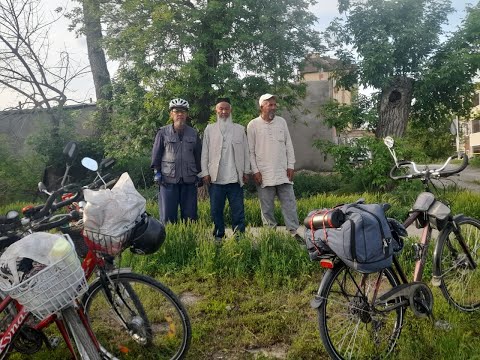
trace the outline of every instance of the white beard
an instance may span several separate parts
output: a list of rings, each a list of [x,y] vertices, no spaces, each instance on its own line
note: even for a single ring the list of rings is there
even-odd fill
[[[217,115],[217,121],[220,127],[220,130],[223,135],[225,131],[229,126],[229,125],[233,123],[232,117],[231,114],[226,118],[223,118]]]

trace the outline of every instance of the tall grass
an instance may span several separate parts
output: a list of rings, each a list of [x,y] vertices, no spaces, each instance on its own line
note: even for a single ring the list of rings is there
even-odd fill
[[[261,287],[293,286],[299,277],[311,273],[314,266],[309,260],[305,250],[300,247],[297,242],[288,235],[276,231],[272,229],[264,229],[257,234],[247,233],[238,239],[234,238],[225,239],[221,245],[214,243],[209,227],[202,221],[166,225],[167,237],[164,244],[156,254],[143,257],[125,254],[123,260],[127,262],[139,272],[147,273],[153,276],[170,272],[179,272],[192,273],[205,278],[234,279],[245,278],[254,279]]]

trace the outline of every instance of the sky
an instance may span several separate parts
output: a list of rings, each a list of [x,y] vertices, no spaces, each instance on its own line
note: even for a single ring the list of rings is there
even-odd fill
[[[78,37],[72,32],[68,31],[69,19],[62,18],[52,26],[50,40],[52,43],[50,53],[53,59],[59,51],[66,50],[79,62],[79,65],[88,65],[88,61],[86,41],[84,37]],[[90,73],[74,81],[70,84],[68,96],[79,102],[84,102],[95,101],[95,94],[93,80]],[[337,4],[337,0],[318,0],[317,4],[311,7],[311,11],[316,15],[318,20],[315,26],[317,30],[324,30],[333,18],[338,15]],[[454,31],[460,24],[465,15],[465,6],[468,1],[462,0],[453,0],[452,4],[456,12],[449,17],[449,23],[444,30],[448,31]],[[59,7],[69,10],[80,3],[70,0],[41,0],[44,4],[45,17],[47,18],[53,14],[55,9]],[[19,99],[16,94],[9,91],[0,91],[0,110],[13,106],[18,103]],[[116,66],[115,62],[109,61],[110,76],[115,76]]]

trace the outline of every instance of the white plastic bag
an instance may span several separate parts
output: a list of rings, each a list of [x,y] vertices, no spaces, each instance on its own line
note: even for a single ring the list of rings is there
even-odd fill
[[[83,216],[84,226],[85,230],[112,236],[119,236],[123,234],[134,226],[136,220],[145,212],[146,200],[136,189],[129,175],[125,171],[112,189],[92,190],[84,190],[84,196],[87,203],[84,210]]]
[[[18,265],[23,258],[31,259],[36,262],[47,266],[57,262],[65,256],[68,252],[72,250],[72,246],[63,236],[41,232],[28,235],[8,247],[0,258],[0,288],[5,291],[14,286],[19,284],[24,276],[23,272],[18,270]]]

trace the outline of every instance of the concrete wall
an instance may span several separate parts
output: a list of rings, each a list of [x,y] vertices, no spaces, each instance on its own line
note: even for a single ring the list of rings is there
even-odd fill
[[[48,115],[44,110],[13,110],[11,111],[4,111],[0,112],[0,134],[7,135],[11,145],[16,153],[22,153],[26,148],[26,140],[30,135],[40,131],[46,131],[46,127],[50,122]],[[82,136],[89,135],[93,132],[85,126],[85,122],[93,116],[95,109],[95,104],[85,104],[66,107],[67,111],[75,112],[76,121],[75,122],[77,133]]]
[[[319,114],[320,106],[326,102],[331,98],[331,82],[327,80],[311,80],[306,82],[307,86],[307,94],[300,108],[290,112],[284,112],[282,115],[287,121],[295,152],[296,160],[295,169],[305,169],[317,171],[330,171],[333,166],[333,161],[312,145],[314,140],[320,139],[332,141],[335,136],[335,129],[331,129],[324,125],[322,118]],[[301,113],[307,109],[307,114]]]

